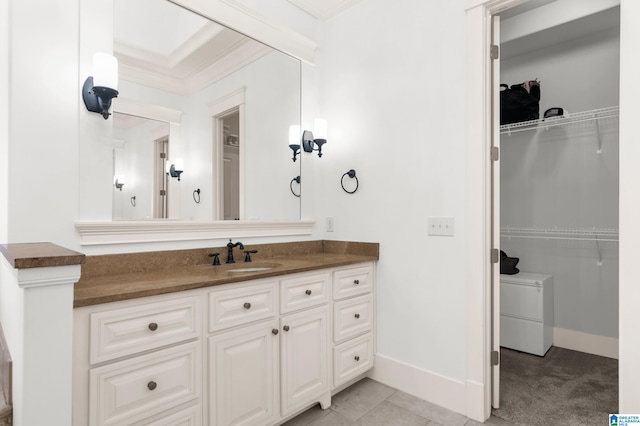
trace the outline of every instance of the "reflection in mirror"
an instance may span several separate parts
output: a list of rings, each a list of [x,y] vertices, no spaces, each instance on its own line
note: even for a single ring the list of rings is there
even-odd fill
[[[124,185],[120,188],[114,188],[113,195],[113,220],[119,220],[127,219],[132,220],[168,218],[168,178],[165,172],[169,149],[169,123],[156,120],[119,113],[114,111],[113,116],[114,160],[113,168],[114,174]]]
[[[287,143],[289,126],[300,123],[300,61],[167,1],[149,0],[114,0],[114,54],[119,60],[119,89],[121,96],[142,103],[181,112],[179,135],[163,136],[151,130],[162,127],[162,123],[146,120],[130,127],[118,123],[138,119],[130,116],[114,117],[114,177],[121,170],[127,181],[121,191],[113,187],[113,219],[249,220],[280,221],[300,220],[300,199],[292,194],[289,187],[290,179],[301,174],[300,161],[293,163]],[[184,159],[185,169],[180,182],[166,178],[162,163],[179,157]],[[200,189],[201,203],[195,203],[191,195],[195,187]],[[157,156],[166,153],[161,162]],[[133,115],[150,117],[142,113]]]

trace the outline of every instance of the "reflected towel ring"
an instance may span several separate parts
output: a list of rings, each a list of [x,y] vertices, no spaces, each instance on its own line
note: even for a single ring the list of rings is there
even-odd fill
[[[130,200],[131,205],[134,207],[136,207],[136,196],[132,196]]]
[[[193,198],[196,203],[200,203],[200,190],[198,187],[197,189],[193,191]]]
[[[342,175],[341,182],[342,189],[346,192],[350,194],[352,194],[356,192],[359,186],[359,182],[354,169],[352,169]],[[356,182],[355,190],[354,188],[353,191],[351,191],[347,190],[344,185],[344,178],[347,176],[351,178],[355,178]]]
[[[300,194],[296,194],[293,189],[293,183],[295,182],[299,184],[300,184],[301,180],[301,178],[302,177],[298,176],[294,178],[293,178],[290,183],[290,189],[293,195],[297,197],[298,197],[302,196]]]

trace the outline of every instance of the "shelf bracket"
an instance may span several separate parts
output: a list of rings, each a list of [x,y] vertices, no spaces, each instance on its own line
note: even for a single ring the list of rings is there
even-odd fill
[[[602,154],[602,140],[600,132],[599,120],[597,118],[597,114],[594,114],[595,120],[594,119],[595,122],[597,138],[598,145],[596,153],[598,154]]]

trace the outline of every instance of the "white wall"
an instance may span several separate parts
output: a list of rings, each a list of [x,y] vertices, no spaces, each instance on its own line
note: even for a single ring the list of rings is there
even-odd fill
[[[381,242],[381,254],[378,266],[378,293],[377,354],[456,380],[465,380],[465,222],[465,153],[464,87],[465,15],[463,2],[428,2],[412,0],[395,3],[392,8],[385,0],[369,0],[360,6],[321,24],[317,60],[319,84],[319,115],[328,118],[329,132],[322,159],[314,156],[309,161],[314,162],[314,217],[323,229],[326,216],[334,218],[335,233],[319,232],[319,237]],[[455,237],[428,237],[427,216],[453,216],[455,221]],[[350,196],[340,188],[340,177],[351,168],[356,170],[361,187]]]

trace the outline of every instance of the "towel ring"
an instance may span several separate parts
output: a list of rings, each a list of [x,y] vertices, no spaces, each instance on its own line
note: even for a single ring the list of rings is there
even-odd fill
[[[296,194],[294,190],[293,189],[293,183],[295,182],[299,184],[300,184],[301,180],[301,178],[302,177],[298,176],[294,178],[293,178],[290,183],[290,189],[293,195],[300,198],[301,194]]]
[[[134,207],[136,207],[136,196],[132,196],[130,200],[131,205]]]
[[[198,187],[197,189],[193,191],[193,198],[196,203],[200,203],[200,190]]]
[[[341,182],[342,189],[346,192],[350,194],[352,194],[356,192],[359,186],[359,182],[354,169],[352,169],[342,175]],[[356,180],[356,186],[354,190],[352,191],[347,190],[344,185],[344,179],[347,175],[348,177]]]

